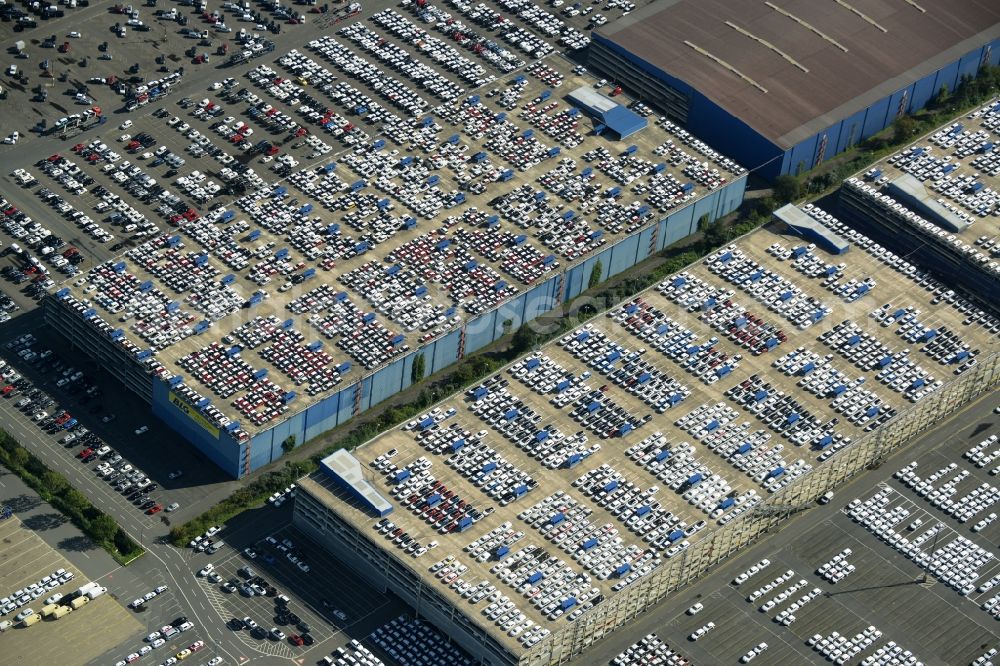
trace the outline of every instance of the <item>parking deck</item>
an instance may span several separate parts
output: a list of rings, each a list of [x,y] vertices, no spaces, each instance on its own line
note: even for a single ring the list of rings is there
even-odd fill
[[[947,219],[942,222],[933,212],[905,200],[901,202],[929,222],[942,239],[952,235],[975,253],[982,253],[984,268],[989,264],[995,272],[1000,250],[1000,145],[995,140],[995,133],[1000,124],[1000,99],[995,98],[977,109],[944,125],[877,163],[863,173],[855,176],[873,187],[882,188],[904,174],[911,176],[921,183],[932,206]],[[900,196],[887,192],[899,201]]]
[[[892,254],[845,228],[824,212],[812,207],[806,212],[846,236],[854,249],[836,257],[767,228],[749,235],[550,344],[402,428],[389,431],[354,451],[376,488],[394,504],[388,536],[376,536],[379,524],[319,473],[301,486],[312,495],[335,495],[327,506],[357,529],[403,560],[427,586],[438,588],[498,640],[530,645],[586,608],[627,585],[752,506],[970,367],[976,356],[996,350],[997,322],[960,299],[943,302],[941,286]],[[489,614],[504,601],[493,590],[515,600],[525,591],[537,604],[519,600],[493,625]],[[402,531],[414,541],[400,543]]]
[[[741,178],[744,170],[668,122],[657,122],[620,145],[593,134],[595,122],[572,109],[562,95],[594,81],[560,57],[555,56],[411,118],[383,118],[370,133],[357,126],[345,131],[325,117],[300,105],[298,112],[333,136],[304,135],[316,149],[308,159],[264,156],[268,171],[256,165],[234,172],[229,148],[218,155],[220,183],[200,170],[176,180],[181,197],[208,203],[227,182],[241,181],[248,191],[229,206],[200,213],[168,205],[175,195],[164,192],[150,203],[167,221],[138,246],[60,286],[60,297],[87,303],[78,310],[104,320],[116,338],[155,353],[148,361],[162,379],[182,374],[185,384],[172,388],[218,427],[235,423],[250,436],[277,423],[289,409],[302,410],[338,388],[499,307],[534,286]],[[98,169],[129,188],[146,185],[148,160],[188,152],[197,156],[212,144],[274,121],[282,99],[292,94],[309,101],[328,75],[329,49],[349,48],[322,38],[247,73],[263,97],[233,97],[233,86],[176,116],[145,117],[132,130],[165,137],[161,147],[125,170],[117,159],[81,160],[68,152],[57,169]],[[127,148],[108,135],[103,155]],[[250,115],[250,122],[221,117],[242,108]],[[90,205],[113,199],[113,183]],[[126,210],[118,224],[146,217]],[[530,306],[542,312],[555,304],[548,301]],[[220,397],[206,411],[204,395]],[[338,142],[349,150],[331,153]]]

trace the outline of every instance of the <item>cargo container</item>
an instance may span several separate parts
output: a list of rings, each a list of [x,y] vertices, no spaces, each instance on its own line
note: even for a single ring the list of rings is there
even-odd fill
[[[76,594],[79,596],[86,595],[88,591],[96,587],[100,587],[94,582],[88,582],[76,590]]]
[[[85,596],[80,596],[73,599],[70,604],[73,609],[78,609],[90,601],[89,597]]]
[[[23,627],[29,627],[41,621],[41,616],[38,614],[33,614],[23,619],[20,623]]]
[[[40,614],[44,617],[51,615],[59,606],[58,604],[48,604],[41,609]]]

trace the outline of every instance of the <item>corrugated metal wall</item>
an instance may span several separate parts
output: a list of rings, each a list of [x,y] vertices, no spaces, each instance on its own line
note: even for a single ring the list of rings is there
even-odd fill
[[[219,437],[215,437],[169,401],[168,397],[170,390],[166,383],[154,378],[152,382],[152,413],[169,425],[213,462],[226,472],[236,477],[241,475],[240,464],[242,458],[244,446],[233,441],[226,432],[220,432]]]
[[[887,128],[903,113],[912,113],[923,108],[943,85],[950,91],[955,89],[963,75],[974,76],[985,61],[996,66],[1000,61],[1000,39],[992,43],[971,51],[959,59],[929,74],[917,81],[881,99],[864,109],[801,142],[784,154],[780,170],[774,174],[761,170],[760,174],[768,178],[781,174],[797,174],[805,171]],[[824,135],[826,136],[825,149],[821,151]]]

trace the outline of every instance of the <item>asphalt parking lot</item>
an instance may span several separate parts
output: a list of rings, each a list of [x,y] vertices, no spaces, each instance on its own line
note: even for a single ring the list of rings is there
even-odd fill
[[[173,502],[181,504],[176,512],[147,519],[104,482],[94,475],[92,469],[97,464],[84,465],[74,457],[80,447],[68,449],[57,443],[58,436],[46,434],[14,407],[13,400],[0,401],[0,411],[10,428],[19,428],[24,434],[37,433],[39,445],[44,443],[44,449],[36,452],[51,465],[62,465],[87,478],[85,483],[109,491],[118,505],[136,514],[136,518],[150,524],[160,524],[162,517],[168,517],[167,527],[174,521],[183,521],[232,492],[237,484],[226,477],[194,448],[185,443],[148,413],[148,407],[134,394],[122,390],[120,384],[103,372],[98,364],[84,355],[66,353],[64,339],[40,324],[41,311],[32,311],[5,326],[0,343],[19,337],[24,331],[31,331],[40,340],[34,345],[38,349],[53,349],[54,353],[85,372],[105,393],[100,399],[81,402],[82,395],[74,395],[56,386],[57,373],[45,373],[4,350],[5,358],[36,386],[42,389],[57,402],[48,412],[59,406],[69,411],[134,466],[144,470],[161,488],[154,495],[163,506]],[[133,432],[142,425],[150,425],[150,430],[140,437]],[[180,478],[170,479],[168,475],[177,470],[184,472]],[[103,417],[114,415],[114,421],[103,423]]]
[[[244,540],[238,537],[235,544],[227,543],[219,553],[210,556],[192,551],[189,561],[193,573],[222,624],[248,616],[266,631],[276,627],[289,637],[304,632],[293,622],[283,621],[277,613],[276,596],[284,594],[292,598],[287,608],[306,625],[315,642],[312,646],[295,646],[287,640],[279,641],[253,635],[247,630],[234,630],[235,635],[250,651],[277,658],[316,659],[354,638],[363,638],[380,625],[404,612],[405,606],[395,598],[380,594],[361,582],[352,582],[350,576],[331,576],[328,572],[340,571],[343,567],[297,530],[286,527],[248,542],[257,557],[250,559],[243,552]],[[238,570],[248,566],[254,573],[276,588],[276,595],[247,597],[238,590],[228,593],[220,589],[223,583],[232,580],[242,584],[247,579]],[[294,550],[311,568],[306,574],[290,562],[283,551],[268,541],[268,536],[280,544],[287,538],[294,544]],[[195,574],[210,561],[221,580],[215,583]],[[337,609],[345,614],[346,621],[338,619],[334,614]],[[219,535],[228,538],[225,531]]]
[[[4,632],[0,642],[3,646],[0,663],[63,663],[68,649],[74,651],[74,663],[86,663],[136,630],[139,626],[110,595],[106,594],[57,620],[46,619],[29,627],[13,627]],[[63,517],[56,513],[45,513],[29,518],[27,525],[16,516],[0,521],[0,596],[5,597],[61,568],[74,573],[74,579],[46,592],[38,598],[3,618],[14,622],[16,614],[29,608],[40,614],[45,598],[54,593],[68,594],[91,580],[73,564],[43,540],[29,525],[34,524],[36,529],[49,529],[53,521],[57,522]],[[93,630],[94,626],[103,627],[99,633]],[[75,539],[85,538],[78,534]]]

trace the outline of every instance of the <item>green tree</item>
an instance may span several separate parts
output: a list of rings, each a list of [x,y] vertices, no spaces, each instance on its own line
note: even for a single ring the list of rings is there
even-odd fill
[[[943,84],[938,91],[930,101],[930,105],[934,107],[940,107],[948,101],[949,92],[947,85]]]
[[[602,261],[598,259],[594,264],[588,280],[588,289],[592,289],[600,284],[603,274],[603,265]]]
[[[59,473],[49,470],[44,473],[42,480],[46,488],[48,488],[54,495],[62,495],[70,488],[68,481]]]
[[[12,466],[22,469],[24,469],[29,460],[30,457],[27,451],[23,448],[18,446],[13,449],[10,454],[10,462]]]
[[[82,513],[86,509],[92,506],[85,496],[74,488],[70,488],[63,493],[62,498],[66,503],[69,506]]]
[[[289,435],[281,444],[282,449],[285,453],[289,453],[295,448],[296,442],[296,435]]]
[[[776,177],[773,182],[773,193],[774,197],[778,203],[782,204],[791,202],[799,198],[800,194],[800,185],[798,179],[787,174]]]
[[[531,325],[526,325],[519,328],[514,334],[511,343],[511,347],[515,355],[519,355],[533,348],[537,342],[537,336],[531,329]]]
[[[896,144],[902,144],[906,143],[919,131],[920,125],[912,116],[904,115],[896,119],[893,124],[893,142]]]
[[[411,367],[411,383],[416,383],[424,377],[426,368],[426,363],[424,355],[422,353],[415,356]]]
[[[119,528],[115,521],[109,516],[102,513],[90,522],[89,529],[89,534],[96,540],[103,543],[113,543],[118,532]]]
[[[718,221],[707,226],[703,233],[705,242],[712,248],[720,246],[728,240],[728,234],[724,222]]]

